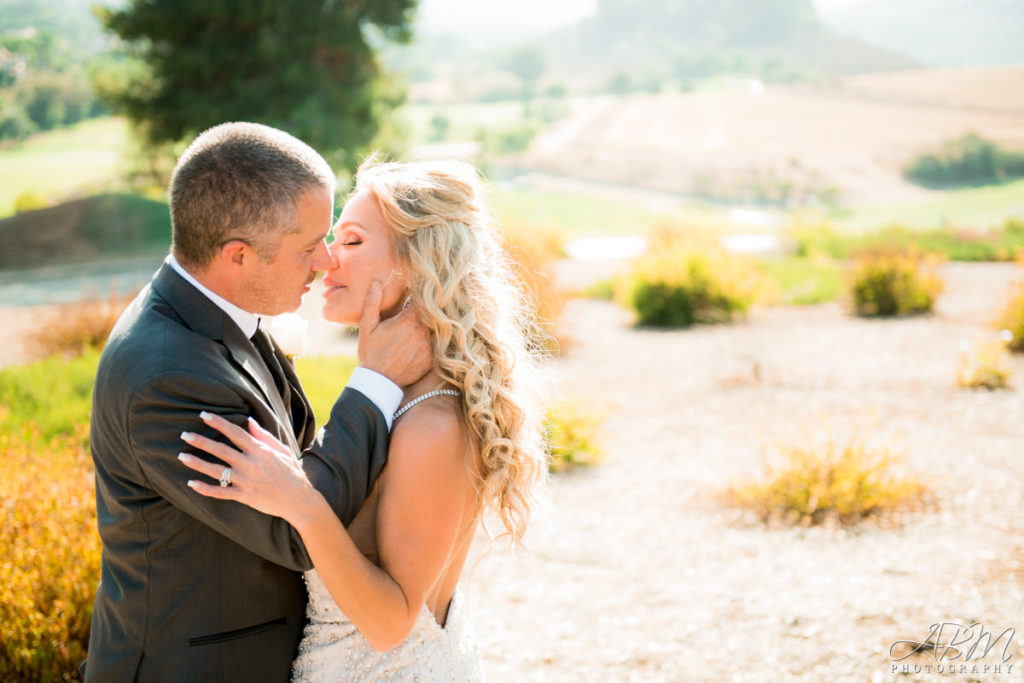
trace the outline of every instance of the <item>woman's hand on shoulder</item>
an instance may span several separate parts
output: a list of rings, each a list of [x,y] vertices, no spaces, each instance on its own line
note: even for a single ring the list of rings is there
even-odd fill
[[[201,417],[205,423],[225,436],[236,448],[198,434],[183,432],[182,437],[192,448],[208,453],[223,461],[230,470],[227,485],[213,485],[197,480],[188,481],[188,485],[204,496],[240,502],[266,514],[284,518],[294,525],[305,512],[305,508],[317,497],[298,460],[288,448],[250,418],[247,431],[216,414],[202,413]],[[193,455],[182,453],[178,457],[186,466],[216,480],[225,478],[225,465],[213,463]]]

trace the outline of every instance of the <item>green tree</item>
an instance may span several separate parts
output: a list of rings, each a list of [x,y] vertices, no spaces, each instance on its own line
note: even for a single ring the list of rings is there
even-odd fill
[[[129,50],[146,68],[123,70],[127,77],[117,89],[105,92],[108,103],[135,123],[145,142],[154,148],[186,139],[211,126],[229,120],[250,120],[281,128],[310,143],[335,164],[351,168],[373,138],[383,117],[403,99],[380,71],[371,41],[370,30],[386,40],[405,42],[410,38],[410,21],[417,0],[295,0],[286,3],[275,0],[131,0],[122,10],[97,9],[103,23],[129,45]]]
[[[430,142],[443,142],[447,136],[450,125],[450,121],[442,112],[436,112],[430,121],[431,132],[428,138]]]
[[[523,82],[523,94],[524,116],[529,116],[531,104],[538,80],[543,75],[545,68],[544,56],[538,49],[526,47],[518,50],[511,56],[509,65],[513,73]]]

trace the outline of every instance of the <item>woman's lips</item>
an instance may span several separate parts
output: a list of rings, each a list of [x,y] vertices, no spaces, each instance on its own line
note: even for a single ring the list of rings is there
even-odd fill
[[[323,294],[324,298],[334,293],[345,288],[345,285],[330,283],[325,282],[325,288]]]

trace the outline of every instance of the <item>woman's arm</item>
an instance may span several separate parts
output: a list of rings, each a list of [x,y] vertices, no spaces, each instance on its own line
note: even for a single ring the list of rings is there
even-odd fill
[[[429,593],[448,564],[467,510],[473,510],[474,488],[464,462],[466,437],[455,414],[438,406],[424,406],[395,427],[387,466],[382,476],[377,515],[377,538],[380,567],[365,559],[323,497],[313,489],[294,460],[268,433],[251,423],[252,436],[215,416],[203,419],[234,442],[244,453],[198,436],[187,439],[192,446],[206,450],[232,466],[232,486],[225,487],[189,482],[201,494],[240,502],[284,518],[298,530],[315,567],[335,601],[376,650],[389,650],[406,639]],[[184,461],[191,467],[218,479],[221,467],[193,459]]]
[[[379,567],[363,559],[346,532],[319,508],[310,518],[294,522],[326,587],[344,612],[376,650],[389,650],[406,639],[421,611],[427,596],[449,564],[467,509],[472,509],[473,486],[464,464],[465,438],[456,416],[424,405],[420,411],[395,427],[387,465],[381,479],[376,526]]]

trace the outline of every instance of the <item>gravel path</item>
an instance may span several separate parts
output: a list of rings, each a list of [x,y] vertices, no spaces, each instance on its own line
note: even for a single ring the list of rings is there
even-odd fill
[[[492,681],[1024,681],[1024,633],[1015,633],[1002,673],[991,673],[1002,656],[1002,643],[979,663],[978,673],[937,674],[934,652],[900,662],[921,667],[922,674],[894,675],[888,649],[896,639],[924,639],[935,622],[979,623],[995,637],[1009,627],[1024,631],[1024,419],[1024,390],[991,393],[955,390],[953,383],[961,345],[978,340],[1021,273],[1013,266],[951,264],[944,269],[948,288],[933,316],[891,321],[866,321],[847,316],[839,305],[756,310],[744,323],[669,332],[634,329],[629,314],[612,303],[574,299],[565,308],[566,330],[575,343],[552,367],[563,393],[607,414],[601,440],[607,455],[600,466],[559,476],[552,481],[550,514],[528,534],[529,551],[514,555],[497,550],[482,556],[466,580],[470,608]],[[891,528],[825,529],[764,528],[715,502],[715,492],[736,478],[760,472],[765,444],[829,433],[841,438],[855,432],[906,451],[906,460],[937,492],[938,505]],[[355,340],[322,323],[312,324],[309,353],[354,353]],[[0,309],[8,363],[19,326],[31,323],[32,309]],[[581,287],[616,264],[567,264],[565,276]],[[302,314],[317,320],[318,296],[309,296]],[[1019,384],[1024,387],[1024,361],[1014,360]]]
[[[558,477],[552,484],[552,511],[528,536],[530,551],[516,556],[496,551],[485,556],[467,581],[489,675],[496,681],[544,680],[793,681],[987,680],[1022,681],[1024,662],[1024,633],[1016,634],[1001,673],[993,673],[1007,638],[971,671],[937,674],[935,653],[919,654],[898,664],[920,665],[921,675],[893,675],[888,650],[896,639],[925,639],[933,623],[979,621],[994,637],[1009,627],[1024,631],[1024,460],[1024,392],[962,392],[952,386],[961,347],[982,335],[1020,273],[1011,266],[950,264],[945,270],[947,289],[934,316],[892,321],[864,321],[847,316],[839,305],[758,310],[740,324],[666,332],[633,329],[629,314],[611,303],[577,300],[566,307],[567,330],[577,343],[554,364],[566,394],[606,409],[605,460],[599,467]],[[869,525],[855,530],[764,528],[715,503],[714,492],[738,477],[760,471],[765,443],[807,438],[824,431],[841,437],[855,432],[906,450],[906,461],[937,490],[937,506],[889,529]]]

